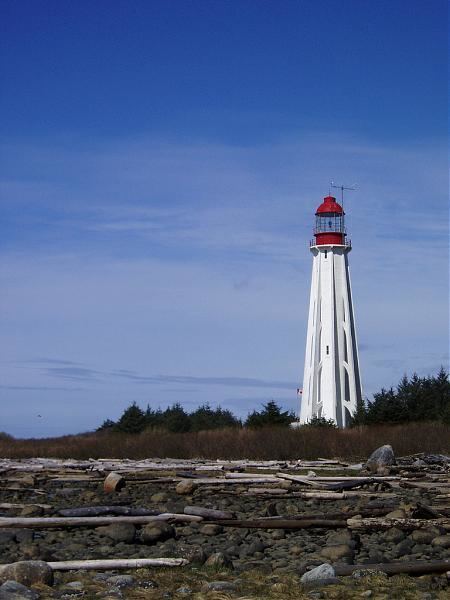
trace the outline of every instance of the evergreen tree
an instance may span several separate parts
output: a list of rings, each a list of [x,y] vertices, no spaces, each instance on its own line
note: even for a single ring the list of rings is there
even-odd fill
[[[356,426],[365,425],[367,421],[367,411],[366,404],[363,398],[360,398],[357,400],[355,413],[353,414],[352,419],[350,425],[351,427]]]
[[[100,427],[98,427],[96,431],[112,431],[116,425],[117,424],[113,421],[109,419],[106,419],[102,424]]]
[[[186,432],[190,430],[190,419],[188,415],[179,403],[175,403],[175,404],[165,410],[162,414],[162,427],[166,428],[169,431],[179,433]]]
[[[245,426],[251,428],[258,428],[268,426],[289,426],[289,424],[295,420],[295,416],[292,412],[286,411],[282,411],[275,401],[272,400],[263,406],[263,410],[259,412],[255,411],[249,414],[245,423]]]
[[[189,415],[192,431],[198,431],[231,427],[235,427],[240,425],[239,421],[230,411],[221,409],[221,406],[214,410],[206,403],[198,408],[198,409]]]
[[[116,430],[121,432],[128,433],[140,433],[145,429],[146,425],[146,416],[143,410],[139,408],[135,402],[126,409],[117,423],[115,427]]]

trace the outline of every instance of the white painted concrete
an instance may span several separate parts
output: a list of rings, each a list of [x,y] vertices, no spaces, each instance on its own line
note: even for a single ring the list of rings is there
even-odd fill
[[[348,253],[352,247],[345,245],[318,245],[310,247],[313,257],[313,264],[302,396],[300,414],[300,423],[307,423],[315,416],[334,420],[339,427],[347,426],[352,415],[356,409],[356,403],[362,396],[358,354],[348,260]]]

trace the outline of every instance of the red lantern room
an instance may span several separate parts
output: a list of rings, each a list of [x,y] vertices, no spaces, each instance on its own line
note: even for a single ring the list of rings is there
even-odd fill
[[[316,212],[316,221],[314,233],[315,239],[315,245],[346,245],[345,237],[346,235],[344,224],[344,212],[342,206],[336,202],[336,198],[331,196],[327,196],[318,208]]]

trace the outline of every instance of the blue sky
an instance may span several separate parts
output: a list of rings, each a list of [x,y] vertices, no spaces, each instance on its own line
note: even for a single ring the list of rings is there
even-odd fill
[[[106,418],[117,418],[130,402],[156,407],[181,402],[188,411],[207,401],[242,415],[273,398],[287,408],[297,409],[295,389],[301,383],[311,267],[308,245],[315,211],[331,180],[359,185],[346,199],[347,223],[354,246],[350,258],[365,396],[396,383],[404,372],[432,373],[448,362],[447,6],[444,1],[226,1],[3,1],[1,8],[1,203],[2,207],[0,328],[1,334],[0,429],[18,436],[44,436],[93,429]]]

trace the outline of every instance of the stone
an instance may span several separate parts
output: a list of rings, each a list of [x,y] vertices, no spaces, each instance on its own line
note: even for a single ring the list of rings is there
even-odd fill
[[[232,564],[231,560],[224,554],[220,552],[217,552],[210,555],[204,564],[206,567],[221,568],[231,568]]]
[[[53,585],[53,571],[49,565],[45,562],[36,560],[37,561],[20,561],[3,566],[0,571],[0,581],[14,580],[26,586],[38,583],[49,585]]]
[[[176,533],[172,525],[164,522],[154,521],[149,523],[143,528],[141,536],[143,543],[155,543],[159,541],[163,541],[175,537]]]
[[[177,494],[183,495],[187,495],[192,494],[196,487],[194,483],[192,481],[188,480],[181,480],[176,486],[175,490]]]
[[[271,534],[272,539],[277,540],[285,539],[286,534],[284,529],[275,529]]]
[[[199,530],[200,534],[210,536],[214,536],[219,534],[223,532],[223,527],[219,525],[215,524],[205,524]]]
[[[303,574],[301,578],[301,583],[307,583],[319,580],[331,578],[335,578],[335,571],[333,567],[328,563],[324,563]]]
[[[167,493],[165,492],[158,492],[160,493],[156,493],[151,496],[151,501],[155,503],[163,503],[167,501],[169,497]]]
[[[181,550],[181,557],[187,559],[191,564],[196,565],[200,565],[204,564],[207,558],[205,552],[201,546],[190,546]]]
[[[204,587],[205,591],[228,592],[233,592],[237,591],[237,587],[235,583],[227,581],[211,581],[213,582],[206,583]]]
[[[383,445],[375,450],[370,456],[366,463],[366,467],[369,472],[376,474],[382,475],[386,474],[387,468],[395,464],[395,456],[391,445]]]
[[[67,583],[66,586],[67,588],[71,588],[71,589],[80,591],[83,590],[84,586],[83,582],[78,580],[77,580]]]
[[[344,558],[353,558],[353,549],[347,544],[337,544],[339,545],[328,546],[322,549],[320,553],[321,556],[330,560],[334,562],[340,560]]]
[[[429,544],[431,543],[433,538],[435,537],[432,532],[430,532],[424,529],[417,529],[412,532],[409,537],[417,544]]]
[[[191,588],[187,586],[182,586],[175,590],[177,594],[186,595],[191,595],[193,592],[192,588]]]
[[[404,532],[396,527],[392,527],[384,532],[383,535],[383,539],[388,542],[394,543],[395,544],[401,541],[406,537]]]
[[[28,505],[23,508],[20,513],[20,516],[25,517],[35,517],[42,516],[43,512],[43,508],[35,505]]]
[[[0,600],[38,600],[41,596],[35,591],[30,589],[22,584],[12,580],[8,580],[0,586]]]
[[[432,545],[436,547],[443,548],[450,548],[450,534],[439,536],[438,536],[434,538],[431,542]]]
[[[0,544],[5,544],[10,542],[15,541],[16,535],[16,530],[12,529],[2,529],[0,532]]]
[[[135,584],[135,580],[133,576],[129,575],[116,575],[108,578],[108,584],[112,585],[120,589],[131,587]]]
[[[110,538],[118,542],[131,543],[134,541],[136,533],[136,527],[131,523],[113,523],[109,525],[96,528],[97,532]]]
[[[327,537],[327,545],[331,545],[346,544],[351,545],[353,541],[352,536],[352,532],[347,529],[342,529],[335,531],[331,532]]]

